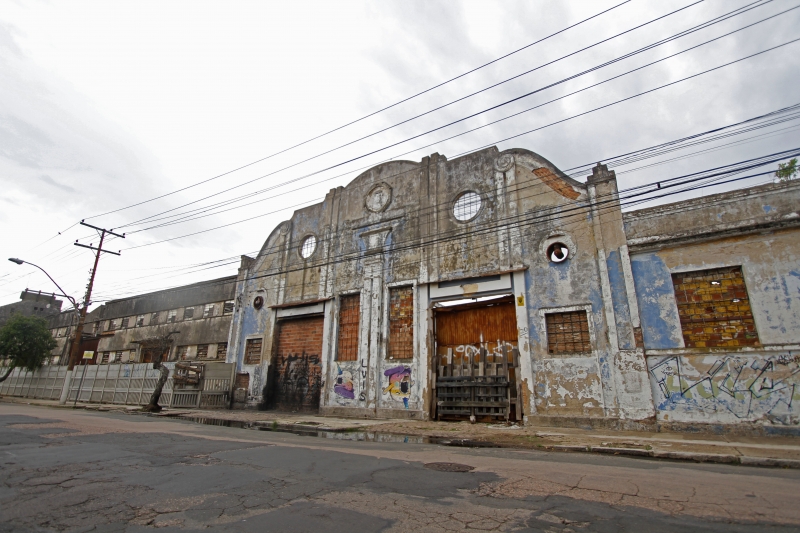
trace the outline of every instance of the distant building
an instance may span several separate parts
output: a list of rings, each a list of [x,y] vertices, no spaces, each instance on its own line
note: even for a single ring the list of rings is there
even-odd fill
[[[48,318],[60,313],[61,307],[64,301],[58,300],[54,293],[43,293],[40,291],[32,291],[25,289],[20,295],[20,301],[2,306],[0,306],[0,328],[9,319],[11,315],[17,313],[27,316],[38,316],[44,318]]]

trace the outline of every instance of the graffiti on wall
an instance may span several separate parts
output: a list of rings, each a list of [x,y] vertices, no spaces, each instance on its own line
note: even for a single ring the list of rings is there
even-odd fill
[[[405,409],[409,409],[409,402],[411,395],[411,389],[414,383],[411,376],[411,367],[404,365],[400,365],[384,371],[384,375],[387,379],[388,383],[383,390],[384,394],[389,396],[391,400],[403,403]]]
[[[333,387],[334,399],[338,404],[347,405],[355,402],[356,392],[358,370],[357,363],[353,362],[337,362],[334,371]]]
[[[786,354],[772,356],[739,354],[723,356],[671,356],[649,367],[659,416],[677,421],[729,422],[727,421],[766,419],[774,423],[785,424],[800,424],[798,408],[800,397],[800,359],[796,355]]]
[[[279,359],[276,370],[277,378],[277,392],[276,403],[280,406],[308,409],[313,409],[318,407],[321,385],[320,356],[304,353],[290,353]]]

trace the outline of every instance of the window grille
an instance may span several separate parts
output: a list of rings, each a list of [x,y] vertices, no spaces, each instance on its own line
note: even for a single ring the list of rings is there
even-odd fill
[[[260,364],[261,360],[262,338],[257,338],[255,339],[247,339],[244,357],[244,363],[249,365]]]
[[[337,360],[342,361],[356,361],[358,357],[358,345],[360,313],[360,294],[341,296],[339,310],[339,321],[337,347]]]
[[[121,328],[124,329],[129,327],[129,317],[123,317],[121,321]]]
[[[184,309],[183,318],[184,320],[191,319],[193,318],[194,314],[194,308],[192,307],[187,307]]]
[[[751,346],[760,344],[741,268],[740,266],[673,274],[672,278],[685,346],[690,348]]]
[[[552,354],[584,353],[591,352],[592,349],[586,310],[546,314],[545,317],[547,334],[548,352]]]
[[[110,356],[110,352],[104,352],[102,353],[101,364],[105,364],[109,362]]]
[[[413,287],[405,287],[391,288],[389,292],[389,331],[388,354],[389,359],[412,359],[414,354],[413,337]]]
[[[217,346],[216,358],[219,359],[226,359],[227,353],[227,343],[219,343]]]
[[[215,308],[214,304],[206,304],[203,311],[203,318],[213,317],[214,316]]]
[[[185,345],[181,346],[176,347],[176,359],[179,360],[186,360],[188,356],[188,349],[189,347]]]
[[[122,361],[124,352],[122,351],[117,351],[112,362],[117,362],[117,363]]]
[[[234,301],[225,301],[223,305],[223,315],[232,314],[234,310]]]
[[[482,200],[479,194],[469,191],[460,195],[455,202],[453,209],[453,213],[456,219],[460,221],[468,221],[476,217],[482,205]]]
[[[300,251],[300,254],[303,259],[308,259],[314,253],[316,246],[316,236],[311,235],[306,237],[302,243]]]
[[[209,346],[208,344],[204,344],[202,345],[198,345],[197,348],[197,354],[196,358],[199,359],[207,359],[208,357]]]
[[[168,312],[167,321],[169,323],[173,323],[176,321],[177,311],[178,310],[171,310]]]

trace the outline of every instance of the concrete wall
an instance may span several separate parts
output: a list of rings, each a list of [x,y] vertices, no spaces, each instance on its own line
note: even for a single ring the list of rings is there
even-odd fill
[[[799,373],[800,321],[800,182],[788,182],[740,190],[626,214],[625,225],[631,247],[633,273],[647,356],[649,378],[659,420],[675,422],[731,423],[756,420],[765,423],[798,424],[797,409],[800,389],[795,390]],[[740,265],[759,340],[758,346],[727,349],[685,347],[672,279],[674,273],[697,271]]]
[[[433,303],[444,300],[498,293],[488,284],[478,284],[449,296],[435,290],[439,282],[506,273],[510,282],[501,292],[518,297],[517,319],[525,416],[552,416],[556,415],[645,418],[653,413],[642,348],[636,342],[637,313],[631,311],[633,284],[613,172],[600,168],[589,187],[570,179],[541,156],[519,148],[500,153],[494,147],[449,161],[438,153],[415,162],[393,162],[370,169],[345,186],[331,190],[323,202],[300,210],[272,232],[256,258],[243,258],[236,290],[236,308],[231,329],[229,360],[250,377],[248,400],[253,407],[263,401],[277,315],[292,306],[325,313],[321,410],[325,413],[361,416],[428,417],[433,399]],[[591,324],[593,350],[576,358],[548,356],[544,325],[545,313],[584,308]],[[414,358],[395,362],[387,359],[388,292],[392,286],[414,286]],[[361,293],[361,326],[358,361],[336,362],[339,295]],[[453,203],[467,190],[481,195],[480,211],[472,221],[458,221],[453,215]],[[261,364],[242,363],[247,338],[263,338]],[[563,242],[571,248],[568,261],[554,265],[545,252],[552,242]],[[410,375],[411,389],[402,399],[392,392],[391,381],[399,371]],[[316,252],[306,260],[299,255],[300,244],[311,234],[318,240]],[[353,382],[354,399],[336,394],[335,385],[339,378]],[[255,309],[253,303],[258,295],[265,300],[262,309]],[[598,196],[603,207],[591,206]]]

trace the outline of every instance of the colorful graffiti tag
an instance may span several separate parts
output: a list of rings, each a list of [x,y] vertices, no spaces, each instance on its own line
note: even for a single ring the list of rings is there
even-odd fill
[[[793,356],[784,354],[775,356],[738,355],[720,356],[671,356],[649,366],[657,408],[660,417],[678,421],[733,422],[740,420],[754,420],[762,418],[778,424],[798,424],[798,414],[795,402],[800,394],[800,366]]]
[[[353,374],[350,370],[344,369],[337,363],[336,375],[334,385],[334,393],[344,399],[351,400],[355,400],[355,394]]]
[[[388,385],[383,389],[383,393],[388,395],[392,400],[403,403],[405,409],[409,409],[409,400],[411,396],[411,388],[414,383],[411,377],[411,370],[410,366],[401,365],[388,369],[384,371],[384,376],[388,377]]]

